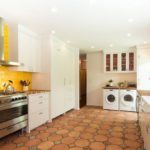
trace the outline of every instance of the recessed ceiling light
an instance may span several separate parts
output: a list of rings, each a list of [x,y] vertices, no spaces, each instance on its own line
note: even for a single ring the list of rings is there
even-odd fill
[[[144,44],[147,44],[147,41],[144,41]]]
[[[130,23],[131,23],[135,20],[133,18],[129,18],[128,21]]]
[[[67,41],[68,45],[70,42],[68,39]]]
[[[50,11],[53,13],[55,13],[59,10],[55,7],[54,7],[50,9],[52,10]]]
[[[113,47],[113,44],[110,44],[110,47]]]
[[[91,49],[94,49],[95,47],[96,46],[91,46]]]
[[[94,4],[95,2],[95,0],[89,0],[90,5]]]
[[[127,36],[130,37],[131,37],[131,33],[127,33]]]
[[[54,29],[53,31],[52,29],[51,34],[55,34],[56,33]]]

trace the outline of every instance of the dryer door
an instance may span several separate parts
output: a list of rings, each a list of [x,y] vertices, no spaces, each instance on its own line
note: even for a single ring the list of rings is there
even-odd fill
[[[132,95],[128,94],[124,95],[123,95],[121,99],[122,104],[124,104],[126,106],[132,105],[130,104],[134,102],[134,97]]]
[[[106,98],[106,102],[109,104],[112,104],[116,101],[116,97],[112,94],[108,94]]]

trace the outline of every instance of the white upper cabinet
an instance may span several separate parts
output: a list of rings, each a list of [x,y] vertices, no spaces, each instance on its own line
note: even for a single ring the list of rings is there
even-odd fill
[[[41,72],[41,56],[42,46],[41,37],[37,34],[33,32],[27,28],[21,25],[10,25],[10,35],[9,39],[10,43],[10,60],[15,61],[17,61],[24,64],[24,66],[23,66],[12,68],[11,69],[19,71],[36,72]]]
[[[22,26],[19,26],[18,29],[18,59],[20,63],[21,61],[24,65],[24,66],[20,68],[24,71],[36,72],[40,72],[41,70],[41,52],[41,38],[37,34]]]
[[[150,45],[145,45],[141,46],[138,46],[137,49],[137,88],[141,90],[149,90],[150,88]]]
[[[134,51],[130,51],[126,52],[118,53],[119,52],[104,53],[104,72],[107,73],[125,73],[136,72],[136,52]]]

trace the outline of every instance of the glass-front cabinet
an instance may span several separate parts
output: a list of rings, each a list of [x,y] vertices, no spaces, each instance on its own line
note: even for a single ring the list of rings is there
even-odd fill
[[[110,72],[108,71],[111,71],[111,55],[110,54],[106,54],[106,63],[105,61],[106,65],[106,69],[105,67],[106,71]]]
[[[113,66],[112,67],[113,71],[118,71],[118,54],[112,54],[113,56]]]
[[[129,71],[134,71],[135,69],[135,63],[134,62],[135,58],[134,54],[135,56],[134,52],[129,52]]]
[[[126,71],[127,69],[127,54],[125,53],[121,53],[121,71]]]
[[[121,73],[126,72],[136,72],[136,66],[135,62],[136,64],[135,57],[136,59],[135,52],[133,51],[127,51],[129,52],[113,53],[105,53],[104,56],[104,72],[108,73],[115,72]]]

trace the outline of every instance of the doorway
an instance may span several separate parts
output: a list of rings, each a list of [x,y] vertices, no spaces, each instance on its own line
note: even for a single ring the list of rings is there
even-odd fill
[[[80,108],[86,105],[86,77],[87,79],[86,74],[86,54],[81,54],[80,57]]]

